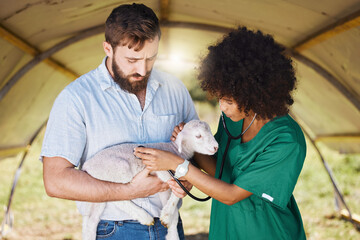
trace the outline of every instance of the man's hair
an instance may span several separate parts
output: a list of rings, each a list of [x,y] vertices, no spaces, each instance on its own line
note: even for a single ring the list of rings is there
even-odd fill
[[[199,77],[201,88],[216,97],[233,97],[239,108],[247,114],[251,110],[257,113],[260,118],[264,119],[268,118],[271,119],[275,116],[279,116],[286,115],[289,111],[289,106],[293,104],[293,99],[290,92],[295,89],[296,81],[294,70],[292,64],[292,60],[284,54],[284,47],[276,43],[270,35],[264,35],[261,31],[253,32],[244,27],[240,27],[226,35],[223,40],[215,45],[208,48],[209,52],[201,63]]]
[[[159,20],[153,10],[143,4],[138,4],[134,3],[132,4],[127,4],[121,5],[113,10],[106,21],[105,28],[105,39],[112,47],[114,49],[121,44],[123,46],[128,45],[129,48],[136,48],[133,50],[138,51],[142,49],[144,45],[146,40],[153,40],[157,35],[160,39],[161,33],[159,24]]]

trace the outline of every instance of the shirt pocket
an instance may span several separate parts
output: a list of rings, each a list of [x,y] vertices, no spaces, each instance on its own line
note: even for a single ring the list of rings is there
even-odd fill
[[[165,115],[156,115],[151,119],[153,120],[153,124],[149,125],[149,130],[148,128],[149,135],[152,139],[151,138],[151,142],[169,142],[174,128],[178,123],[179,125],[178,115],[176,114],[169,114]]]

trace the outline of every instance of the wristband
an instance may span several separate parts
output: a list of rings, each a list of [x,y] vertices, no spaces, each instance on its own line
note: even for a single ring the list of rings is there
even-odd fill
[[[175,172],[175,177],[178,178],[185,176],[187,174],[189,165],[189,161],[185,159],[183,163],[178,165]]]

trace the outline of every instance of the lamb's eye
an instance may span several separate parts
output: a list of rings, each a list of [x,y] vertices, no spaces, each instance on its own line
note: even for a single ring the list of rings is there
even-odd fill
[[[199,135],[196,135],[196,138],[200,139],[202,137],[199,133]]]

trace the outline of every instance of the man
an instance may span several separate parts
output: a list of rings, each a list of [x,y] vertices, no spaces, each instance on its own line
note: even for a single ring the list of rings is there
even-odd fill
[[[116,144],[125,143],[134,143],[163,142],[169,141],[174,127],[181,122],[186,122],[198,118],[191,98],[183,83],[171,75],[152,69],[158,52],[159,39],[161,34],[157,17],[151,9],[142,4],[122,5],[114,9],[106,21],[104,49],[106,56],[98,68],[80,77],[64,89],[57,98],[51,111],[43,144],[41,155],[43,162],[43,175],[45,188],[48,195],[54,197],[73,200],[93,202],[108,202],[98,226],[98,236],[103,238],[112,231],[111,239],[123,239],[131,235],[131,239],[163,239],[167,230],[160,224],[158,219],[162,205],[157,193],[168,189],[167,184],[152,176],[145,170],[140,173],[128,184],[119,184],[101,181],[93,178],[86,173],[77,169],[85,161],[101,150]],[[155,225],[150,227],[141,225],[125,213],[117,209],[110,201],[132,200],[151,214],[155,219]],[[178,226],[180,239],[184,238],[181,221]],[[138,225],[134,231],[134,224]]]

